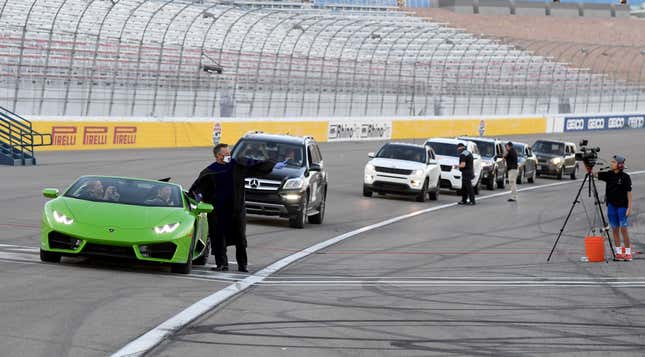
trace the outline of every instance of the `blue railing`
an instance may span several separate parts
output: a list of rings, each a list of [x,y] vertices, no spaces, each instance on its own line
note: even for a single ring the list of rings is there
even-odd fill
[[[0,143],[7,152],[5,154],[12,160],[16,159],[20,160],[22,164],[25,164],[25,160],[34,158],[34,147],[43,146],[47,146],[52,144],[52,139],[51,134],[41,134],[34,131],[31,121],[28,120],[0,106]]]

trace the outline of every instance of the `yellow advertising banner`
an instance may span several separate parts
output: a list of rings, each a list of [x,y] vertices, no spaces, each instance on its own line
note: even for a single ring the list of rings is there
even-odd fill
[[[427,119],[394,120],[392,123],[392,139],[410,139],[439,137],[472,136],[490,136],[545,133],[547,128],[547,119],[544,117],[520,117],[516,118],[475,118]]]
[[[328,126],[327,121],[271,121],[267,122],[257,121],[223,122],[128,122],[106,121],[33,121],[33,129],[40,133],[50,133],[52,137],[52,146],[40,147],[36,150],[45,151],[124,149],[146,148],[201,147],[212,146],[215,128],[221,132],[221,142],[234,144],[241,136],[250,131],[260,131],[277,134],[288,134],[300,136],[310,135],[320,141],[326,141]]]

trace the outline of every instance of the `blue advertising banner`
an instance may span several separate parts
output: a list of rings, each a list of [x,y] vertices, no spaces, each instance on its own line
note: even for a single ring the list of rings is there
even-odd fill
[[[645,114],[634,114],[632,115],[620,115],[598,116],[587,116],[565,117],[564,120],[564,131],[582,131],[605,130],[630,129],[639,129],[645,127]]]

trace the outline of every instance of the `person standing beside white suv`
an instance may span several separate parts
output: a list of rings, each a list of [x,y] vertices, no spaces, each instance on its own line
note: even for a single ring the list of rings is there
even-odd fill
[[[461,190],[462,186],[461,178],[462,174],[459,168],[459,153],[456,146],[460,143],[463,143],[468,151],[473,155],[473,164],[474,176],[471,181],[476,195],[479,194],[479,187],[482,170],[482,159],[476,144],[471,141],[447,138],[432,138],[425,141],[425,146],[431,147],[435,153],[441,169],[441,180],[440,187],[455,190]]]

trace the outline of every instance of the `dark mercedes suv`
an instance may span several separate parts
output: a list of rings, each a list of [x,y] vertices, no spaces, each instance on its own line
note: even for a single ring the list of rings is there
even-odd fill
[[[246,205],[247,213],[251,214],[283,217],[289,219],[289,226],[296,228],[303,228],[307,220],[314,224],[321,224],[324,218],[326,202],[327,186],[327,174],[319,147],[314,138],[267,134],[259,132],[252,132],[245,135],[238,141],[233,150],[233,157],[240,155],[257,158],[261,160],[266,159],[285,163],[284,168],[274,170],[267,176],[255,178],[246,178],[245,183]]]

